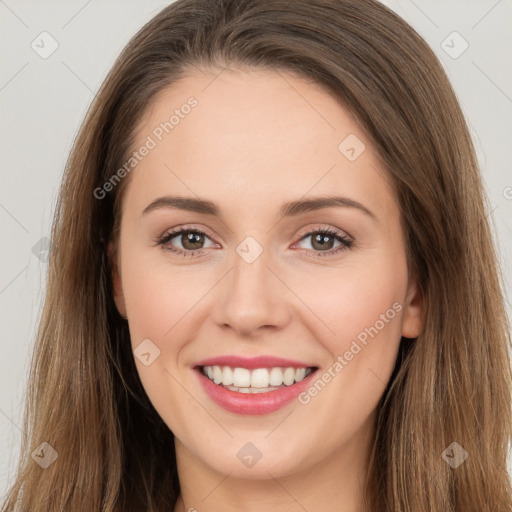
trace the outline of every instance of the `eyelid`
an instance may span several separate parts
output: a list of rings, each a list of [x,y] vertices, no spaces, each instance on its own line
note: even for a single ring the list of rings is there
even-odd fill
[[[211,231],[207,228],[194,224],[180,224],[171,228],[167,228],[161,235],[157,237],[157,240],[161,240],[166,237],[172,235],[176,236],[183,231],[197,231],[205,234],[209,238],[214,241],[218,238],[212,235]]]
[[[292,249],[305,240],[311,237],[316,233],[321,233],[326,236],[334,238],[340,245],[336,248],[329,249],[324,251],[314,251],[316,250],[302,248],[302,251],[306,254],[316,259],[321,258],[327,258],[331,257],[334,258],[348,250],[352,250],[354,246],[354,238],[337,228],[321,226],[313,227],[310,226],[299,238],[299,240],[292,245]]]
[[[205,234],[213,241],[215,241],[217,237],[212,235],[208,228],[202,227],[198,227],[198,225],[192,224],[187,224],[181,225],[181,224],[174,227],[166,229],[156,240],[161,240],[165,237],[172,234],[176,235],[183,231],[189,230],[192,231],[196,230]],[[329,230],[334,231],[339,235],[344,236],[344,235],[352,240],[354,239],[347,231],[331,226],[324,224],[313,224],[300,229],[297,235],[298,239],[297,242],[303,239],[304,236],[311,235],[313,231],[318,231]]]
[[[335,232],[340,236],[344,236],[354,241],[354,238],[348,232],[339,228],[326,224],[312,224],[314,225],[309,225],[299,231],[298,238],[299,236],[301,240],[305,235],[310,235],[312,232],[317,231],[329,230]]]
[[[338,240],[342,245],[336,249],[331,249],[324,251],[316,251],[309,249],[301,249],[308,254],[312,254],[316,257],[329,256],[334,256],[343,251],[352,247],[354,243],[353,237],[341,229],[323,224],[316,224],[318,225],[309,226],[302,228],[297,236],[298,240],[292,244],[292,248],[315,233],[322,233],[332,236]],[[211,236],[208,229],[199,228],[195,225],[179,225],[165,231],[156,241],[156,246],[162,246],[163,249],[183,256],[200,256],[204,254],[208,248],[204,248],[195,250],[185,250],[178,248],[167,247],[167,243],[173,238],[187,231],[200,233],[210,239],[213,244],[220,245],[216,241],[216,237]]]

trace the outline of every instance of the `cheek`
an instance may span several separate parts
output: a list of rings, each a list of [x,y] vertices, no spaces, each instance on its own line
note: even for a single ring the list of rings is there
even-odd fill
[[[195,336],[194,306],[211,286],[207,283],[205,275],[184,272],[179,266],[172,268],[169,264],[155,263],[154,251],[133,251],[122,263],[123,286],[132,348],[138,373],[144,389],[151,402],[162,418],[172,427],[181,432],[179,426],[187,423],[187,415],[194,414],[200,417],[204,413],[189,395],[183,392],[183,375],[177,367],[181,351]],[[137,353],[149,352],[152,362],[147,366],[137,357]],[[148,347],[141,351],[138,346]]]
[[[359,338],[364,338],[365,329],[370,328],[376,324],[386,337],[393,339],[400,335],[401,327],[400,317],[407,286],[408,271],[405,256],[399,252],[376,250],[361,257],[356,254],[336,268],[323,268],[309,274],[305,272],[292,278],[290,273],[287,282],[314,315],[304,315],[303,318],[314,318],[309,324],[310,329],[314,329],[317,339],[323,343],[332,355],[341,353],[348,349],[351,341],[363,333]],[[385,329],[382,328],[381,315],[385,316]]]
[[[293,268],[284,266],[278,271],[294,294],[289,293],[285,287],[272,293],[279,293],[283,301],[289,302],[304,313],[299,317],[333,355],[342,353],[350,348],[350,342],[357,338],[364,338],[364,333],[378,322],[382,314],[391,309],[392,314],[397,312],[391,308],[394,303],[403,301],[407,284],[407,267],[404,252],[380,248],[351,256],[337,266],[317,265],[309,261]],[[124,252],[131,255],[123,260],[123,287],[133,346],[147,338],[164,341],[174,337],[173,345],[177,340],[173,335],[201,309],[204,316],[206,302],[196,308],[226,270],[206,263],[194,265],[170,263],[164,258],[155,258],[154,252],[161,249],[150,248],[151,250]],[[400,333],[400,314],[392,322],[386,323],[386,333],[393,339]]]
[[[303,397],[303,404],[311,403],[318,417],[330,422],[333,434],[321,434],[334,437],[330,441],[335,442],[336,432],[348,429],[352,432],[365,421],[377,405],[390,379],[395,363],[401,337],[401,320],[408,275],[405,254],[389,252],[382,252],[371,261],[367,260],[365,265],[357,265],[341,269],[336,278],[316,280],[316,291],[307,295],[311,309],[321,311],[322,320],[334,330],[336,334],[324,334],[316,337],[333,357]],[[332,411],[344,411],[340,415]]]
[[[164,258],[156,258],[150,253],[161,249],[152,249],[148,251],[141,251],[137,254],[133,253],[123,263],[123,289],[132,338],[132,343],[136,344],[139,338],[149,338],[163,341],[171,338],[176,325],[181,324],[183,319],[187,320],[193,307],[208,291],[211,286],[211,271],[202,270],[198,267],[193,271],[186,271],[186,267],[168,264]]]

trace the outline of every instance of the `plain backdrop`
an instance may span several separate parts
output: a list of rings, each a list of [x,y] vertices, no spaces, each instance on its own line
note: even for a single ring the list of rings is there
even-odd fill
[[[45,286],[47,238],[63,169],[74,137],[94,95],[120,51],[141,26],[169,3],[155,0],[84,0],[56,1],[0,0],[0,245],[1,249],[0,280],[1,347],[0,358],[0,493],[4,493],[11,481],[22,437],[22,408],[35,331]],[[510,294],[512,250],[512,75],[510,57],[512,46],[512,2],[508,0],[391,0],[384,2],[413,26],[427,41],[439,57],[450,78],[468,121],[481,165],[491,205],[489,213],[501,259],[510,315]]]

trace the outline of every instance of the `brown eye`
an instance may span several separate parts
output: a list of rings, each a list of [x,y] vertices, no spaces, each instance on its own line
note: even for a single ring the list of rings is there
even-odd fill
[[[185,232],[181,234],[180,241],[184,249],[193,250],[202,249],[201,245],[204,244],[204,235],[200,233],[194,232]]]
[[[312,237],[312,247],[319,250],[327,250],[332,249],[333,244],[336,240],[332,235],[320,233]]]
[[[181,228],[163,236],[160,240],[157,241],[157,245],[161,245],[165,250],[185,256],[193,256],[201,254],[206,247],[204,245],[206,241],[211,239],[203,231],[196,229]],[[213,241],[210,246],[210,247],[214,246]]]
[[[317,256],[324,256],[333,255],[352,247],[353,241],[345,235],[340,232],[327,229],[317,229],[308,233],[301,238],[301,242],[311,238],[311,245],[312,249],[307,251]],[[334,245],[338,242],[338,246]]]

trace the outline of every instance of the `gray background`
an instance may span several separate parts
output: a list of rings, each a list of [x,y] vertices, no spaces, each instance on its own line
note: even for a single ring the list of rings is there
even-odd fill
[[[0,179],[0,238],[1,254],[0,277],[0,315],[2,339],[0,365],[0,492],[4,493],[12,477],[22,436],[22,407],[36,324],[45,287],[45,237],[49,237],[49,230],[63,168],[73,140],[89,105],[115,58],[134,33],[168,3],[154,0],[103,0],[41,1],[0,0]],[[511,284],[512,230],[512,75],[510,63],[512,12],[512,0],[460,0],[454,1],[391,0],[384,2],[416,28],[436,52],[448,73],[469,123],[481,165],[491,204],[490,217],[501,257],[508,298]],[[52,44],[58,44],[58,48],[47,57]],[[51,36],[40,36],[45,30]],[[509,315],[512,310],[508,299]]]

